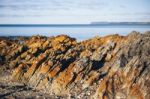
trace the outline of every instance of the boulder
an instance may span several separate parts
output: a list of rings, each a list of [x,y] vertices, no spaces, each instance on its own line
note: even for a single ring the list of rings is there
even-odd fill
[[[11,42],[7,40],[0,40],[0,62],[4,61],[4,65],[11,65],[15,68],[12,69],[13,72],[12,77],[14,81],[22,82],[28,86],[38,90],[42,90],[52,95],[59,95],[78,98],[111,99],[149,99],[150,95],[150,86],[149,88],[150,80],[150,31],[143,34],[134,31],[126,36],[120,36],[116,34],[103,37],[97,37],[86,40],[78,43],[75,39],[65,35],[61,35],[54,37],[34,36],[27,39],[21,44],[14,41]]]

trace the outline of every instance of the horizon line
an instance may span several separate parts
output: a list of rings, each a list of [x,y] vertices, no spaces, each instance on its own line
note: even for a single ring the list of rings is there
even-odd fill
[[[105,26],[110,25],[150,25],[150,22],[92,22],[90,23],[86,23],[88,24],[83,23],[85,24],[80,23],[74,24],[39,24],[41,23],[37,24],[29,24],[31,23],[25,24],[0,24],[0,27],[6,27],[4,26],[10,27],[19,26],[23,27],[21,26],[25,27],[23,26],[96,26],[107,25]]]

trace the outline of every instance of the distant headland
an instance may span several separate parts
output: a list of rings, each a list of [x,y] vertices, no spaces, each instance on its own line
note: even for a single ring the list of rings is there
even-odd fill
[[[91,22],[91,25],[150,25],[150,22]]]

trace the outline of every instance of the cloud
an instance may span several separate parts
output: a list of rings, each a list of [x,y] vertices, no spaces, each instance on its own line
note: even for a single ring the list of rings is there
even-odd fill
[[[39,19],[40,21],[40,22],[46,18],[48,19],[46,20],[51,20],[58,21],[58,19],[69,21],[73,22],[72,21],[72,19],[77,18],[80,20],[82,20],[84,19],[88,21],[93,19],[95,21],[104,20],[109,21],[109,19],[114,20],[121,20],[128,19],[123,17],[128,17],[128,18],[132,17],[136,19],[140,16],[144,18],[145,17],[146,18],[150,17],[149,11],[146,9],[150,8],[148,5],[149,1],[145,0],[141,1],[142,0],[113,0],[115,1],[109,0],[0,0],[0,23],[3,18],[7,19],[8,18],[11,20],[18,19],[16,18],[21,18],[25,20],[38,18],[37,22]],[[57,19],[54,19],[54,17],[57,17]]]
[[[106,6],[106,3],[101,1],[101,0],[75,0],[74,1],[68,0],[42,0],[44,1],[38,0],[26,0],[29,2],[23,2],[25,1],[20,2],[17,0],[11,0],[15,2],[8,2],[10,3],[5,2],[1,2],[0,4],[0,8],[4,9],[15,10],[36,10],[34,9],[39,10],[63,10],[61,9],[65,10],[80,9],[98,9]]]
[[[100,0],[73,0],[75,1],[69,0],[35,0],[30,0],[22,1],[24,0],[19,1],[17,0],[13,0],[10,2],[4,2],[6,1],[0,3],[0,17],[18,17],[35,16],[33,17],[48,16],[58,16],[58,15],[62,16],[66,16],[75,15],[80,16],[87,15],[91,13],[92,14],[96,14],[97,12],[95,11],[100,11],[105,8],[106,8],[107,3]]]

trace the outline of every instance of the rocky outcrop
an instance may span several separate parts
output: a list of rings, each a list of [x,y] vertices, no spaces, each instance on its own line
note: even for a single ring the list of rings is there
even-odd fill
[[[133,32],[126,36],[111,35],[104,37],[97,37],[87,40],[81,42],[77,42],[74,38],[71,38],[65,35],[60,35],[55,37],[51,37],[35,36],[26,39],[21,43],[18,41],[0,40],[0,59],[1,65],[7,65],[7,67],[11,67],[13,72],[12,75],[14,81],[18,81],[38,90],[41,90],[52,95],[64,95],[71,98],[83,98],[87,99],[91,98],[98,99],[149,99],[150,97],[150,48],[150,31],[143,34],[137,32]]]

